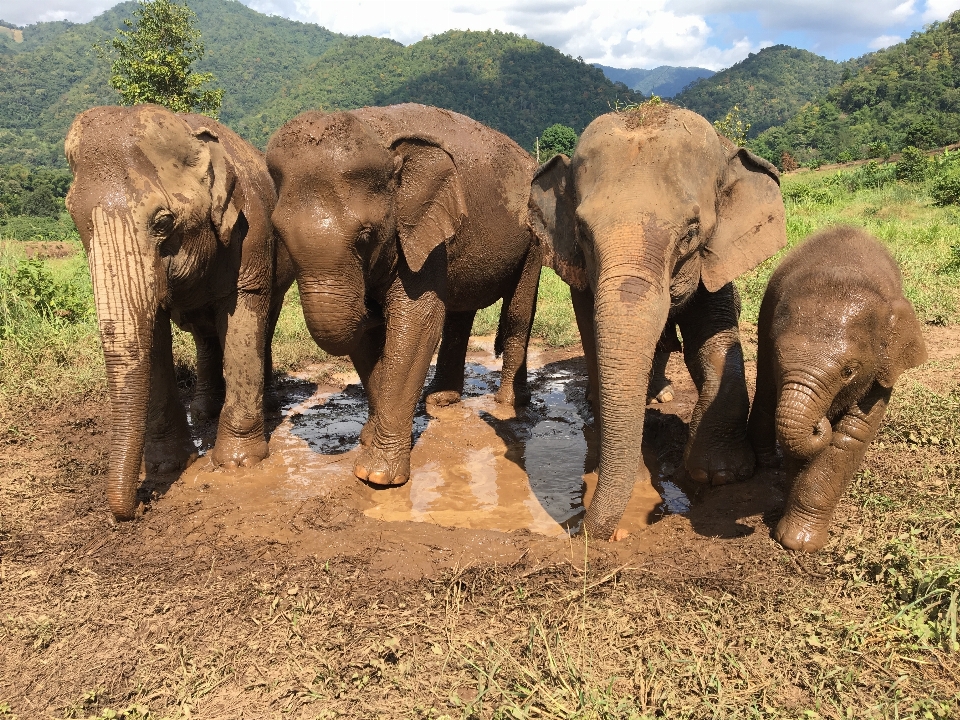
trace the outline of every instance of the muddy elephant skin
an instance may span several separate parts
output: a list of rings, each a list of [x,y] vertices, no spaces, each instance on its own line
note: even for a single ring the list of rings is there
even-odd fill
[[[749,435],[761,464],[778,465],[777,444],[782,449],[792,486],[783,517],[775,528],[774,537],[786,548],[814,552],[826,544],[830,521],[841,496],[861,464],[866,448],[875,436],[885,412],[894,383],[902,372],[925,361],[926,351],[919,322],[908,300],[903,296],[899,267],[881,244],[864,231],[850,227],[836,227],[817,234],[789,253],[770,279],[759,313],[756,393],[749,421]]]
[[[475,312],[503,297],[504,303],[496,343],[504,357],[498,401],[510,403],[524,399],[526,391],[526,350],[535,307],[541,260],[540,250],[526,223],[526,205],[535,165],[528,154],[507,137],[459,114],[421,105],[407,104],[329,114],[315,111],[302,114],[281,127],[268,143],[267,160],[279,194],[273,221],[294,262],[307,327],[320,347],[331,354],[349,355],[367,391],[370,417],[361,435],[361,450],[355,464],[355,475],[375,485],[400,485],[408,479],[412,420],[433,353],[442,334],[436,374],[427,402],[444,404],[458,400],[463,386],[464,359]]]
[[[785,220],[777,170],[771,164],[718,136],[711,124],[697,114],[665,104],[646,104],[637,109],[598,117],[584,130],[572,160],[560,154],[539,168],[531,189],[529,224],[547,247],[545,261],[569,284],[593,387],[598,388],[601,441],[598,486],[582,525],[588,534],[601,539],[619,539],[618,526],[638,473],[647,473],[641,461],[641,439],[648,384],[656,348],[668,318],[681,329],[686,364],[699,391],[683,461],[693,479],[718,485],[753,474],[754,457],[746,436],[748,401],[738,326],[739,303],[731,280],[777,252],[785,243]]]
[[[224,126],[205,116],[176,114],[156,105],[96,108],[78,115],[71,127],[64,146],[75,180],[65,200],[87,253],[105,361],[112,412],[112,440],[107,488],[109,505],[116,519],[133,518],[141,459],[149,474],[179,471],[196,453],[176,387],[171,344],[171,320],[192,333],[197,344],[198,380],[192,410],[195,421],[219,417],[217,440],[210,456],[218,466],[252,465],[267,456],[263,412],[264,377],[270,369],[269,345],[284,293],[293,280],[292,263],[274,238],[270,217],[276,197],[262,154]]]

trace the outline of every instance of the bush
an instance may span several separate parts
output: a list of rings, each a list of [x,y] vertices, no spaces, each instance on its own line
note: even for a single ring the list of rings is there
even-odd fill
[[[7,262],[0,266],[0,337],[10,337],[30,321],[30,315],[38,316],[48,323],[77,323],[87,319],[93,314],[93,298],[86,269],[79,265],[72,276],[64,282],[56,280],[47,264],[42,259],[25,259],[18,262]]]
[[[896,179],[917,183],[922,182],[926,179],[930,170],[930,161],[923,151],[916,147],[912,146],[906,146],[901,152],[900,160],[896,164]]]
[[[887,143],[882,141],[875,141],[868,146],[868,153],[870,158],[878,158],[887,161],[891,154],[890,149]]]
[[[936,204],[941,206],[952,205],[960,205],[960,172],[954,171],[942,174],[936,177],[931,187],[930,193]]]

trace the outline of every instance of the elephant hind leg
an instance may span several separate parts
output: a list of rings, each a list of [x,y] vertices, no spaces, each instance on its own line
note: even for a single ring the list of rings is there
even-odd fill
[[[526,257],[517,282],[504,298],[495,346],[496,354],[503,354],[500,388],[495,397],[498,403],[516,406],[528,404],[530,397],[527,382],[527,351],[536,309],[538,288],[542,262],[541,251],[533,246]]]
[[[668,320],[656,347],[647,394],[647,403],[667,403],[672,401],[674,397],[674,391],[670,379],[664,374],[672,352],[681,350],[682,346],[677,338],[677,330],[675,322]]]
[[[223,350],[215,328],[206,331],[194,329],[193,334],[197,352],[197,381],[190,407],[192,419],[196,427],[215,421],[220,415],[225,399],[225,383],[223,375]]]
[[[476,311],[464,311],[462,312],[448,312],[445,318],[442,338],[438,354],[435,376],[427,390],[426,404],[443,407],[460,401],[464,386],[465,358]]]

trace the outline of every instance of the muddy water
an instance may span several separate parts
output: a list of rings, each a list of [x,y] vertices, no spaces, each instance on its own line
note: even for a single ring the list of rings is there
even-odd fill
[[[187,485],[234,494],[241,506],[234,521],[243,523],[242,513],[269,513],[271,505],[323,496],[347,487],[360,496],[362,511],[379,520],[428,522],[443,526],[507,531],[522,529],[556,537],[577,530],[596,485],[597,438],[585,392],[586,383],[577,360],[562,360],[530,371],[531,404],[518,410],[496,404],[492,396],[498,387],[499,372],[481,362],[468,362],[463,401],[441,409],[418,405],[414,422],[410,481],[401,488],[374,489],[355,479],[352,468],[367,410],[364,394],[354,375],[337,379],[347,386],[320,386],[311,397],[294,399],[283,408],[284,419],[271,436],[271,456],[254,468],[230,475],[214,471],[201,459],[180,480]],[[645,448],[644,465],[638,469],[637,482],[621,527],[635,532],[666,513],[687,511],[690,505],[682,491],[669,480],[674,467]]]

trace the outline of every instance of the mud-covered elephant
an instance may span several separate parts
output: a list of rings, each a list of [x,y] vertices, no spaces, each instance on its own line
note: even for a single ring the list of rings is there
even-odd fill
[[[275,240],[270,219],[277,197],[262,154],[224,126],[202,115],[179,115],[158,106],[98,107],[78,115],[70,129],[64,147],[75,179],[65,200],[87,253],[105,361],[112,414],[112,438],[107,485],[109,507],[119,520],[134,517],[141,460],[149,473],[180,470],[195,453],[184,409],[178,397],[172,354],[170,320],[192,333],[197,345],[198,381],[192,408],[195,420],[219,418],[217,438],[210,457],[220,466],[252,465],[267,456],[263,410],[264,381],[270,369],[270,342],[284,293],[293,280],[292,264]]]
[[[535,308],[542,254],[526,222],[529,187],[536,165],[527,153],[505,136],[455,112],[414,104],[331,113],[305,112],[280,128],[268,143],[267,160],[279,193],[273,221],[295,264],[306,323],[314,339],[327,353],[349,355],[367,392],[370,410],[354,472],[358,477],[376,485],[398,485],[409,479],[412,419],[438,340],[443,336],[429,402],[448,403],[458,399],[463,386],[464,359],[475,311],[504,298],[496,349],[504,354],[498,401],[512,404],[526,396],[526,351]]]
[[[925,361],[926,351],[919,321],[903,293],[899,268],[884,247],[863,230],[840,226],[814,235],[788,254],[771,277],[761,305],[758,327],[757,387],[749,422],[749,435],[760,463],[773,467],[778,461],[776,446],[782,448],[792,486],[784,514],[773,534],[787,548],[814,552],[828,540],[828,528],[839,499],[854,476],[884,416],[893,385],[902,372]]]
[[[622,537],[617,528],[641,465],[641,441],[645,402],[655,350],[669,316],[680,329],[686,363],[699,392],[685,452],[685,467],[695,480],[720,484],[751,475],[755,460],[746,436],[748,401],[738,327],[739,302],[731,280],[773,254],[785,244],[785,221],[778,174],[774,166],[719,136],[708,121],[696,114],[665,104],[646,104],[635,110],[610,113],[596,119],[585,129],[572,159],[558,155],[538,169],[531,190],[529,223],[548,249],[544,260],[569,284],[593,388],[598,388],[601,441],[598,486],[583,522],[587,534],[606,540]]]

